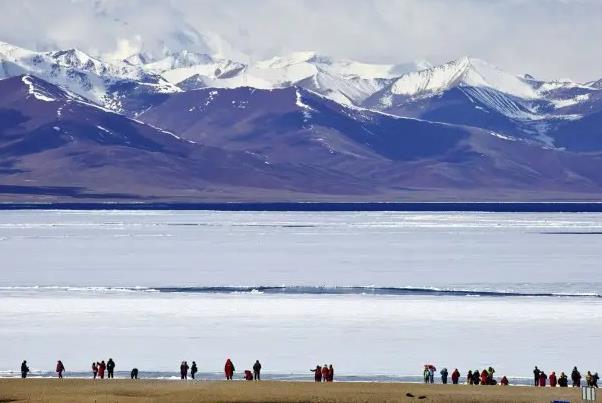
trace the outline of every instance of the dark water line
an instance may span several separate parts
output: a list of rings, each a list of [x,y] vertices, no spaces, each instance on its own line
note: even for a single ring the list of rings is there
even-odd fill
[[[328,287],[280,286],[259,286],[257,287],[153,287],[149,289],[164,293],[249,293],[303,295],[374,295],[419,296],[471,296],[494,297],[569,297],[576,298],[593,297],[600,298],[600,295],[593,293],[568,293],[497,291],[453,289],[424,288],[410,287]]]
[[[0,210],[144,210],[172,210],[193,211],[197,210],[212,211],[268,211],[283,212],[290,211],[325,212],[397,211],[406,212],[538,212],[544,213],[567,212],[602,212],[602,202],[457,202],[440,202],[392,203],[387,202],[379,203],[364,202],[356,203],[326,203],[322,202],[314,203],[278,202],[276,203],[0,203]]]

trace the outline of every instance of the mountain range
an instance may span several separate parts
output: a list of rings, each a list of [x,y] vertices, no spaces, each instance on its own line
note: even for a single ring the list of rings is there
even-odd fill
[[[105,61],[75,49],[37,52],[0,42],[0,200],[5,201],[237,201],[503,201],[598,200],[602,194],[602,80],[582,84],[566,80],[544,81],[527,74],[510,74],[482,60],[466,57],[434,66],[425,61],[395,64],[373,64],[334,59],[314,52],[299,52],[255,62],[233,60],[182,50],[167,52],[157,59],[140,53],[119,61]]]

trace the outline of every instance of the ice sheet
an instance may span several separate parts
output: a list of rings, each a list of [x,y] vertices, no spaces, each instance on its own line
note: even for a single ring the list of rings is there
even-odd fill
[[[463,371],[493,365],[500,375],[528,376],[534,364],[546,370],[567,371],[574,366],[595,369],[602,359],[601,349],[597,348],[602,314],[600,299],[562,300],[551,298],[391,297],[361,295],[329,296],[281,296],[254,294],[223,294],[219,295],[124,293],[31,293],[23,296],[0,291],[0,315],[3,323],[0,333],[0,370],[18,369],[21,360],[27,359],[32,370],[51,370],[56,360],[61,359],[70,371],[86,370],[93,360],[115,358],[119,370],[128,370],[135,366],[144,371],[175,371],[182,360],[196,361],[202,372],[220,372],[226,357],[231,357],[241,371],[260,358],[266,372],[284,374],[306,374],[315,364],[333,363],[340,375],[419,375],[421,366],[426,363]]]

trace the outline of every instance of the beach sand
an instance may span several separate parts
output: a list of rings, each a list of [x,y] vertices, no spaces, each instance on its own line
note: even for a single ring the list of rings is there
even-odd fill
[[[221,382],[140,380],[136,381],[124,380],[98,381],[78,379],[1,379],[0,384],[0,403],[15,402],[72,402],[85,403],[122,402],[126,403],[151,402],[167,402],[171,403],[188,402],[418,402],[457,403],[486,402],[544,402],[548,403],[554,400],[565,400],[576,402],[580,397],[580,390],[568,388],[551,388],[484,386],[404,384],[396,383],[342,383],[320,384],[305,382]],[[417,397],[407,397],[405,393],[411,393]],[[425,399],[417,398],[426,395]]]

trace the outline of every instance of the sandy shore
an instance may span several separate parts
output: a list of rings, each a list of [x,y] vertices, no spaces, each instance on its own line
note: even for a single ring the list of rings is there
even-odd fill
[[[575,389],[520,387],[404,384],[394,383],[343,383],[321,384],[298,382],[263,382],[257,383],[240,381],[230,382],[187,382],[148,380],[131,381],[127,380],[100,381],[69,379],[60,380],[54,379],[2,379],[0,383],[0,403],[15,402],[76,402],[80,403],[127,402],[167,402],[171,403],[188,402],[412,402],[456,402],[460,403],[481,402],[544,402],[548,403],[553,400],[569,400],[575,403],[580,397],[580,391]],[[407,397],[407,393],[412,394],[416,397]],[[417,398],[426,395],[425,399]]]

